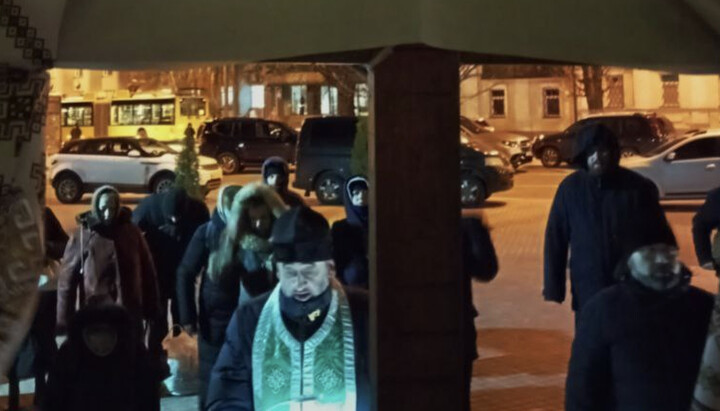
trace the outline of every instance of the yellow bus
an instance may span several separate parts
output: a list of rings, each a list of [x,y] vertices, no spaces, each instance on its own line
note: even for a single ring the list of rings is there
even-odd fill
[[[120,137],[137,136],[140,128],[146,129],[147,137],[163,141],[181,140],[184,136],[184,131],[189,123],[196,130],[207,119],[208,109],[208,100],[199,95],[172,95],[159,97],[137,96],[132,98],[94,101],[65,99],[61,103],[61,129],[63,141],[69,140],[76,125],[80,128],[82,138],[99,137]]]

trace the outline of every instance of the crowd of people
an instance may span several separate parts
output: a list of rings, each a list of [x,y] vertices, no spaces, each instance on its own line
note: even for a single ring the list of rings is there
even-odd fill
[[[46,257],[49,275],[44,276],[37,315],[25,345],[37,351],[30,366],[19,359],[9,374],[12,383],[30,374],[36,378],[36,403],[42,411],[127,410],[159,410],[160,383],[171,374],[162,340],[181,329],[197,337],[199,364],[199,409],[212,411],[287,409],[292,404],[315,408],[369,410],[371,406],[368,345],[369,227],[368,180],[361,175],[348,179],[344,188],[345,218],[333,224],[304,204],[303,199],[288,189],[289,173],[287,162],[273,156],[262,165],[262,180],[245,186],[229,185],[221,187],[212,215],[204,204],[179,188],[148,196],[133,211],[123,205],[116,189],[105,185],[93,193],[90,210],[77,216],[77,229],[68,237],[50,210],[46,210]],[[690,285],[690,271],[679,261],[677,243],[651,182],[621,166],[617,137],[603,125],[588,125],[579,133],[574,160],[577,169],[559,185],[547,223],[544,259],[544,299],[560,303],[565,300],[568,265],[576,330],[567,377],[565,407],[569,410],[680,410],[690,405],[713,305],[713,295]],[[472,303],[472,281],[490,282],[498,272],[498,261],[487,225],[475,218],[461,218],[466,344],[462,351],[465,395],[469,400],[473,361],[477,358],[474,318],[478,315]],[[693,236],[700,266],[719,270],[720,242],[710,235],[720,227],[720,189],[712,192],[693,220]],[[59,350],[55,345],[56,332],[68,335]]]

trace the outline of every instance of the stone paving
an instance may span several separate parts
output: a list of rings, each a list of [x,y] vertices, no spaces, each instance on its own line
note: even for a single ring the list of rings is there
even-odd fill
[[[474,300],[480,314],[476,321],[480,357],[474,364],[471,402],[473,411],[554,411],[563,409],[564,388],[567,364],[573,335],[573,315],[568,302],[561,305],[543,302],[541,294],[542,286],[542,248],[546,219],[557,184],[570,172],[564,169],[545,169],[537,165],[530,165],[516,175],[516,187],[509,192],[495,194],[481,210],[465,211],[466,215],[480,216],[489,223],[500,262],[500,272],[495,280],[487,284],[474,284]],[[692,249],[691,220],[700,202],[680,202],[664,206],[681,248],[681,259],[687,263],[696,275],[692,283],[713,292],[717,291],[717,280],[712,273],[698,269]],[[196,397],[163,398],[162,409],[172,411],[196,410]],[[60,219],[67,229],[71,229],[73,215],[88,205],[76,206],[58,206]],[[340,207],[316,207],[330,220],[341,218],[344,210]],[[243,184],[258,178],[251,175],[233,176],[233,181]],[[0,386],[0,396],[4,395],[7,386]],[[24,392],[31,392],[24,383]],[[215,205],[210,196],[209,206]],[[317,206],[313,198],[310,205]],[[5,399],[1,398],[0,409]]]

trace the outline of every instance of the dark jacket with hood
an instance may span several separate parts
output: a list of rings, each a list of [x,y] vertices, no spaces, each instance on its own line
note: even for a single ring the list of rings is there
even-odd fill
[[[477,336],[474,321],[478,313],[473,303],[472,288],[472,280],[483,282],[488,282],[494,279],[499,269],[498,262],[494,246],[488,229],[482,221],[476,218],[461,218],[463,268],[464,280],[463,286],[465,305],[466,309],[464,326],[466,352],[465,350],[466,359],[471,361],[478,358],[477,345]]]
[[[272,247],[268,239],[261,238],[246,227],[249,201],[253,198],[259,198],[270,210],[274,219],[278,217],[288,209],[276,191],[268,185],[256,183],[252,183],[243,187],[235,196],[227,220],[227,225],[220,237],[220,243],[215,251],[210,253],[208,265],[208,275],[210,280],[222,284],[234,284],[237,280],[241,281],[241,301],[263,294],[273,287],[275,278],[271,270],[272,266]]]
[[[616,138],[610,130],[601,125],[593,125],[579,132],[574,163],[581,167],[562,181],[556,193],[546,228],[544,258],[544,285],[543,294],[546,300],[563,302],[566,294],[566,271],[568,264],[568,250],[571,256],[569,261],[573,310],[580,310],[593,295],[616,282],[612,275],[622,253],[624,238],[639,229],[648,232],[661,242],[676,243],[664,213],[659,203],[658,191],[652,182],[634,172],[619,166],[619,146]],[[587,157],[591,149],[603,144],[612,150],[612,162],[616,166],[600,176],[592,176],[587,169]]]
[[[158,277],[161,298],[169,299],[174,298],[177,268],[192,237],[199,226],[209,220],[209,212],[206,205],[201,201],[189,197],[183,189],[174,188],[166,192],[151,195],[142,200],[133,212],[132,219],[144,234],[153,257]],[[171,222],[173,217],[177,219],[175,223]]]
[[[286,205],[291,208],[293,207],[305,205],[305,203],[301,196],[289,190],[289,177],[290,175],[288,163],[282,157],[271,157],[266,159],[262,166],[263,183],[267,183],[267,177],[270,173],[271,170],[279,173],[282,180],[279,187],[275,187],[278,193]]]
[[[720,229],[720,187],[709,193],[705,202],[693,219],[693,239],[698,262],[702,265],[713,261],[712,246],[710,238],[712,231]],[[717,265],[715,261],[716,269],[720,269]]]
[[[655,291],[630,278],[600,292],[587,303],[581,313],[570,360],[566,389],[566,411],[634,411],[638,410],[675,411],[689,409],[699,370],[714,301],[711,294],[689,285],[689,272],[683,267],[684,280],[670,290]]]
[[[368,288],[369,280],[368,241],[369,226],[368,215],[368,206],[359,207],[352,205],[350,186],[359,181],[363,181],[369,186],[367,180],[363,177],[352,177],[346,182],[344,192],[344,203],[346,214],[346,218],[333,223],[331,231],[333,243],[333,258],[336,265],[337,277],[343,284]]]
[[[71,325],[68,338],[60,348],[56,362],[49,375],[47,392],[41,407],[42,411],[160,411],[158,386],[149,364],[148,353],[136,334],[136,329],[130,316],[122,307],[111,305],[106,306],[89,308],[80,311]],[[83,336],[83,328],[95,324],[108,324],[117,331],[117,342],[113,351],[106,357],[100,357],[92,353],[85,343]]]
[[[266,293],[247,302],[239,307],[233,316],[227,331],[227,340],[214,367],[207,402],[209,411],[251,411],[255,409],[254,404],[252,374],[252,347],[259,318],[271,293]],[[355,352],[356,385],[357,395],[357,411],[370,411],[370,400],[368,338],[369,327],[367,294],[361,290],[345,289],[351,311]],[[326,316],[329,300],[330,286],[326,292],[305,303],[300,303],[291,298],[281,297],[280,309],[284,324],[292,335],[299,339],[299,335],[311,336]],[[323,311],[317,322],[317,326],[305,325],[302,319],[319,306]]]
[[[199,377],[203,385],[201,389],[201,402],[203,401],[212,368],[225,338],[225,332],[231,317],[237,307],[240,288],[239,276],[228,275],[220,282],[210,280],[206,270],[210,254],[218,249],[222,232],[225,228],[232,204],[232,199],[240,188],[239,186],[225,186],[220,189],[217,206],[210,221],[200,226],[194,234],[178,269],[177,293],[180,324],[198,326]],[[195,286],[197,278],[202,274],[197,310],[195,303]]]
[[[131,221],[131,212],[128,208],[120,207],[112,225],[103,225],[98,216],[98,202],[101,194],[107,191],[118,192],[110,186],[104,186],[95,191],[92,201],[92,210],[77,216],[78,227],[72,235],[65,251],[58,281],[57,324],[60,329],[64,329],[70,322],[75,312],[76,296],[79,288],[82,305],[90,301],[109,300],[125,307],[136,321],[154,318],[158,311],[158,292],[156,275],[150,252],[141,232]]]

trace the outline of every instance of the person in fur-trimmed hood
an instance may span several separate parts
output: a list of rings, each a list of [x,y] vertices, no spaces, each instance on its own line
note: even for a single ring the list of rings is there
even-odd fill
[[[91,210],[77,216],[78,226],[66,247],[58,280],[57,327],[61,330],[65,330],[75,314],[76,298],[79,289],[80,295],[81,307],[96,302],[113,302],[126,308],[136,325],[140,326],[141,320],[152,320],[159,310],[159,297],[155,270],[148,246],[141,232],[131,221],[131,210],[121,206],[118,190],[111,186],[104,186],[97,189],[93,194]]]
[[[210,254],[208,266],[208,277],[218,284],[229,280],[229,276],[238,276],[241,282],[240,293],[240,303],[269,290],[273,287],[272,262],[271,263],[272,247],[269,240],[275,220],[288,209],[279,194],[271,187],[265,184],[253,183],[244,187],[235,195],[227,220],[227,226],[221,235],[219,247]]]

